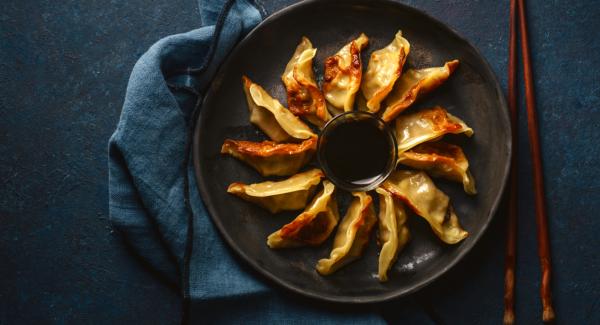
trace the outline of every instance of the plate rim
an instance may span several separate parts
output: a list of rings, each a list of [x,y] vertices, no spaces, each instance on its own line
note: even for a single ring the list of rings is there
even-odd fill
[[[510,129],[507,135],[505,146],[507,150],[507,162],[504,167],[499,193],[494,200],[479,233],[475,235],[472,241],[463,244],[461,251],[447,264],[435,271],[428,277],[403,290],[397,289],[387,293],[356,297],[349,296],[327,295],[311,292],[280,279],[274,274],[264,269],[250,256],[243,252],[233,239],[227,233],[224,226],[218,218],[214,217],[216,210],[212,202],[208,198],[209,190],[201,178],[199,140],[200,142],[200,131],[207,110],[200,109],[193,132],[192,157],[196,184],[203,202],[208,211],[211,220],[226,243],[243,261],[251,266],[253,270],[265,278],[290,291],[308,298],[329,302],[348,304],[372,304],[386,302],[410,295],[422,289],[439,279],[460,262],[475,246],[486,232],[495,216],[505,191],[510,169],[513,154],[511,125],[505,96],[497,77],[486,58],[470,41],[462,36],[454,29],[426,12],[403,3],[390,0],[353,0],[346,2],[337,2],[325,0],[304,0],[287,6],[271,14],[265,18],[237,43],[220,65],[213,79],[222,74],[224,67],[230,58],[239,51],[241,47],[249,41],[255,33],[259,32],[262,27],[277,19],[305,6],[329,2],[337,5],[392,6],[426,18],[467,45],[482,61],[484,70],[492,77],[497,97],[502,108],[501,116],[504,124]],[[216,85],[212,83],[202,100],[202,105],[214,94]]]

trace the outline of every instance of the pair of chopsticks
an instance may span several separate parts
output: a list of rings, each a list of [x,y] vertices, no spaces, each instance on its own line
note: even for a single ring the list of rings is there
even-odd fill
[[[516,250],[517,216],[517,152],[518,136],[516,83],[517,71],[516,61],[517,53],[517,20],[516,11],[518,10],[519,27],[521,36],[521,47],[523,63],[528,128],[531,156],[533,164],[533,176],[535,196],[535,213],[537,228],[538,253],[540,260],[542,275],[540,290],[543,310],[542,317],[544,322],[552,322],[555,316],[552,304],[550,283],[551,279],[551,258],[545,202],[544,185],[540,144],[536,111],[532,69],[528,42],[526,16],[524,0],[510,0],[509,34],[508,91],[508,101],[510,112],[512,128],[512,143],[513,153],[510,174],[510,191],[508,201],[508,217],[506,251],[504,293],[504,324],[513,324],[515,320],[514,307],[514,297]]]

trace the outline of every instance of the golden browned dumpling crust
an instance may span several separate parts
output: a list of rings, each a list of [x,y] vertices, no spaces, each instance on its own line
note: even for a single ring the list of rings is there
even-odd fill
[[[310,161],[317,149],[317,137],[312,137],[300,143],[278,143],[271,141],[256,142],[226,139],[223,144],[221,149],[221,153],[230,155],[244,162],[255,169],[263,176],[287,176],[295,174],[305,165]]]
[[[361,50],[368,44],[368,37],[362,33],[358,38],[347,44],[334,55],[327,58],[325,62],[323,85],[323,92],[326,99],[335,114],[346,111],[351,111],[353,108],[355,96],[360,87],[362,76],[362,67],[360,55]]]
[[[326,107],[325,99],[318,86],[313,71],[313,60],[317,51],[312,45],[308,38],[303,37],[287,65],[285,70],[281,77],[286,88],[288,108],[295,115],[304,118],[321,129],[331,117]]]
[[[327,180],[323,180],[323,189],[315,197],[305,210],[292,221],[270,235],[267,240],[267,243],[270,248],[285,248],[305,246],[317,246],[323,243],[330,235],[337,224],[339,219],[339,214],[336,200],[334,196],[335,186]]]
[[[450,204],[450,200],[448,196],[438,189],[425,172],[421,172],[402,170],[393,173],[381,186],[384,189],[403,202],[418,215],[427,220],[435,234],[444,242],[450,244],[455,244],[463,240],[468,236],[468,232],[463,229],[460,224],[458,218]]]
[[[227,188],[228,193],[233,194],[245,200],[256,204],[268,210],[272,213],[276,213],[282,211],[298,210],[303,209],[316,190],[317,187],[324,175],[322,171],[318,169],[311,170],[297,174],[287,179],[280,181],[267,181],[253,184],[233,183]]]
[[[454,60],[446,62],[444,66],[424,69],[412,69],[405,71],[396,83],[393,89],[385,100],[386,108],[381,118],[386,122],[390,122],[424,95],[434,90],[444,83],[456,69],[459,64],[459,60]]]
[[[419,170],[426,170],[431,176],[440,177],[463,184],[465,192],[472,195],[476,194],[475,181],[469,170],[469,163],[463,151],[459,146],[441,141],[436,142],[430,142],[422,144],[400,154],[398,160],[399,163]]]

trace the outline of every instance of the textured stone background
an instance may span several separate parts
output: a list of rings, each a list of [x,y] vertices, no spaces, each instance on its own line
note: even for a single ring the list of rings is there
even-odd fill
[[[176,292],[162,283],[131,256],[109,227],[107,211],[107,141],[118,120],[129,73],[139,55],[160,37],[200,27],[195,0],[65,1],[7,0],[0,3],[0,324],[45,323],[178,323],[180,303]],[[599,281],[600,211],[599,125],[600,121],[600,43],[596,37],[600,26],[600,7],[593,1],[530,0],[528,5],[530,30],[544,158],[554,266],[554,298],[559,323],[600,324],[600,285]],[[504,213],[500,212],[481,242],[468,257],[441,280],[411,298],[399,301],[385,317],[410,323],[500,323],[502,315],[502,274],[504,247]],[[502,84],[506,87],[508,1],[411,1],[403,1],[444,21],[475,44],[491,64]],[[524,325],[540,322],[539,267],[536,249],[530,162],[524,113],[520,115],[519,146],[520,208],[517,307],[518,320]],[[261,1],[265,12],[272,12],[293,1]]]

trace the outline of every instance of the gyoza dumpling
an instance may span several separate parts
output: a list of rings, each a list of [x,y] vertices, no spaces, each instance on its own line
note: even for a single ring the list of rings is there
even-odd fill
[[[370,234],[376,219],[371,197],[365,192],[353,192],[352,195],[355,196],[338,228],[337,232],[334,239],[333,247],[329,258],[319,260],[316,267],[317,271],[323,275],[331,274],[343,266],[359,258],[362,254],[368,243]]]
[[[400,154],[398,160],[399,163],[417,169],[426,171],[431,175],[435,177],[442,177],[452,181],[461,182],[466,193],[473,195],[476,194],[475,181],[469,170],[469,163],[463,151],[459,146],[440,141],[438,142],[430,142],[422,144]]]
[[[324,97],[319,89],[315,79],[312,64],[317,50],[313,47],[309,39],[303,36],[301,41],[287,65],[284,72],[281,77],[287,91],[287,97],[288,107],[291,112],[297,116],[303,117],[319,127],[323,127],[326,122],[331,118],[326,106]]]
[[[390,177],[380,186],[401,200],[417,214],[427,220],[435,234],[443,241],[449,244],[454,244],[459,242],[468,236],[468,232],[461,227],[458,218],[449,202],[448,196],[434,186],[433,181],[429,178],[425,172],[421,172],[403,170],[392,173]]]
[[[463,133],[469,137],[473,135],[473,130],[464,123],[463,121],[447,112],[444,108],[437,106],[435,107],[426,109],[400,116],[396,120],[396,134],[399,154],[416,146],[422,143],[440,138],[446,134],[458,134]]]
[[[393,41],[385,47],[372,53],[368,65],[361,87],[366,102],[367,110],[373,113],[379,111],[381,103],[390,92],[397,79],[400,77],[403,66],[410,50],[410,45],[408,41],[402,37],[402,32],[398,30]]]
[[[335,113],[343,112],[352,110],[356,93],[360,87],[362,75],[362,67],[360,55],[361,50],[367,45],[369,40],[366,35],[361,34],[358,38],[347,44],[334,55],[327,58],[325,62],[323,85],[323,92],[326,99]]]
[[[446,81],[459,64],[459,60],[447,61],[444,66],[416,70],[410,69],[404,72],[389,95],[385,102],[386,108],[383,114],[382,119],[387,122],[391,121],[403,111],[412,105],[418,99],[424,95],[434,90]]]
[[[246,97],[250,114],[250,122],[257,126],[274,141],[278,142],[307,139],[316,135],[311,131],[309,127],[272,97],[260,86],[254,83],[244,75],[242,78],[243,83],[243,87]]]
[[[398,253],[404,248],[410,237],[408,228],[406,225],[407,216],[402,203],[394,198],[389,192],[381,188],[377,188],[376,191],[379,195],[380,209],[378,217],[379,223],[379,240],[381,243],[381,249],[379,257],[378,276],[380,281],[387,281],[388,278],[387,273],[397,258]]]
[[[240,183],[233,183],[228,187],[227,191],[245,200],[256,204],[268,210],[272,213],[276,213],[282,211],[296,210],[303,209],[321,181],[321,178],[325,176],[322,171],[318,169],[311,170],[297,174],[285,180],[276,182],[268,181],[248,185]]]
[[[300,143],[276,143],[272,141],[255,142],[247,141],[241,141],[226,139],[223,144],[221,149],[221,153],[230,155],[246,163],[255,169],[263,176],[287,176],[295,174],[305,165],[310,161],[317,148],[317,137],[312,137]]]
[[[336,200],[334,196],[335,186],[327,180],[323,180],[323,189],[315,197],[305,210],[292,221],[270,235],[267,240],[267,245],[271,248],[285,248],[305,246],[317,246],[324,242],[329,236],[337,224],[339,219],[339,214]]]

